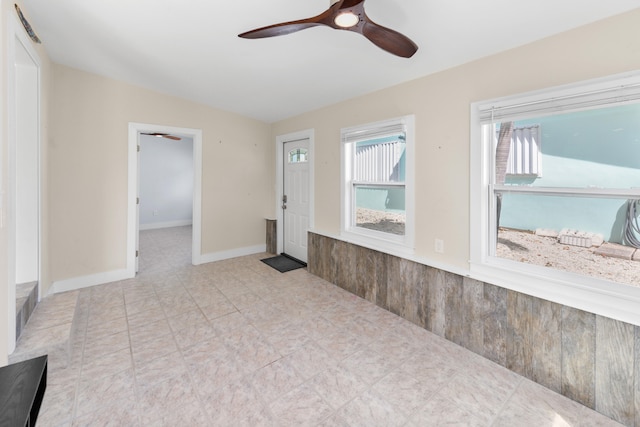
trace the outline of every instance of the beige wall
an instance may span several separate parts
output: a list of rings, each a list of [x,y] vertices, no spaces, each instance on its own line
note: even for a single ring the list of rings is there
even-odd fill
[[[124,269],[126,265],[127,207],[128,122],[134,122],[200,129],[203,133],[202,221],[202,255],[265,244],[264,217],[270,213],[272,188],[273,163],[272,146],[269,142],[270,125],[262,122],[136,87],[60,65],[55,65],[52,113],[52,136],[49,142],[50,220],[52,225],[50,237],[52,280],[56,281]]]
[[[1,113],[0,136],[1,161],[0,168],[0,190],[4,194],[1,212],[5,225],[0,228],[0,281],[0,336],[0,366],[4,366],[7,362],[8,344],[8,319],[7,314],[11,305],[16,303],[8,300],[8,280],[9,255],[15,248],[9,247],[7,224],[12,222],[7,198],[8,192],[8,145],[9,141],[8,122],[9,101],[7,97],[8,87],[8,67],[13,67],[14,59],[9,57],[9,40],[8,34],[14,19],[18,22],[14,6],[16,2],[28,19],[29,11],[19,2],[2,0],[0,10],[0,36],[2,51],[0,74],[2,106],[0,108]],[[46,141],[48,137],[49,110],[51,83],[51,63],[43,45],[31,44],[39,58],[41,67],[40,72],[41,96],[41,144],[40,159],[42,167],[41,178],[41,246],[41,282],[49,283],[50,268],[48,256],[48,243],[49,230],[47,218],[48,210],[48,200],[47,196],[48,188],[46,176],[48,156]],[[23,31],[18,23],[17,30]]]
[[[631,12],[461,66],[277,123],[272,126],[272,137],[307,128],[315,128],[315,231],[338,236],[340,228],[340,128],[411,114],[416,117],[416,233],[415,244],[417,257],[461,269],[468,270],[469,248],[469,152],[470,138],[469,119],[470,103],[632,70],[640,69],[640,9]],[[433,250],[435,237],[445,241],[445,254],[439,254]]]

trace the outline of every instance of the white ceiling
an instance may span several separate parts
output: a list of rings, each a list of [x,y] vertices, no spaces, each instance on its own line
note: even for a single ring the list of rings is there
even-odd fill
[[[525,1],[503,0],[365,0],[365,10],[373,21],[407,35],[419,46],[418,52],[410,59],[396,57],[380,49],[359,34],[318,27],[279,37],[254,40],[237,38],[237,34],[259,27],[316,15],[329,7],[330,0],[23,0],[23,11],[42,41],[52,60],[58,63],[269,122],[276,121],[448,68],[638,7],[639,0],[545,0]]]

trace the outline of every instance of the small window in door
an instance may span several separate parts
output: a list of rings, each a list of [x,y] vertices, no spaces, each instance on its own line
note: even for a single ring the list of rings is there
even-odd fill
[[[306,149],[301,148],[297,148],[293,150],[291,150],[288,154],[288,162],[291,163],[303,163],[308,161],[308,150]]]

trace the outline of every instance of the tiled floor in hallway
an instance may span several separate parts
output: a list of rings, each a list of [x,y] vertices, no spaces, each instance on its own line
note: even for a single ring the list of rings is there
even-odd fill
[[[141,232],[141,271],[135,279],[85,289],[80,291],[73,359],[68,369],[52,369],[38,426],[431,426],[454,425],[481,426],[602,426],[618,425],[607,418],[546,389],[301,270],[281,274],[259,261],[266,253],[198,266],[190,266],[190,227]]]

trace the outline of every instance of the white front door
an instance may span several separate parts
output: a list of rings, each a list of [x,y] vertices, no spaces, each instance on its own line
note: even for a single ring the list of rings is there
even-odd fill
[[[309,139],[284,142],[283,177],[283,195],[282,199],[283,219],[283,253],[302,261],[307,262],[307,232],[309,228],[310,209],[309,196],[310,192],[309,165]]]

